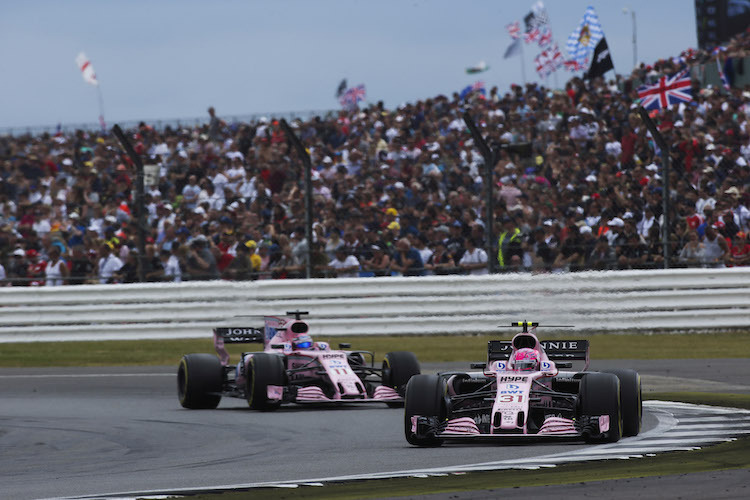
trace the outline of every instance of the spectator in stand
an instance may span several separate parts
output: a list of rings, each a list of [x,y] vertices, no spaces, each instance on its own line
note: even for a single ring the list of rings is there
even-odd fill
[[[728,245],[725,239],[719,234],[715,225],[710,225],[705,227],[705,234],[703,240],[703,245],[702,262],[705,267],[721,268],[725,266],[725,261],[730,257],[730,253]]]
[[[730,249],[731,256],[728,261],[728,266],[730,267],[750,265],[750,245],[746,239],[746,234],[743,232],[737,232],[731,242]]]
[[[484,275],[489,274],[487,262],[487,254],[481,247],[477,246],[477,242],[472,238],[466,238],[466,249],[457,266],[470,275]]]
[[[136,249],[132,250],[126,258],[124,263],[113,275],[114,280],[118,283],[136,283],[139,281],[138,272],[138,253]]]
[[[427,262],[425,263],[425,267],[430,274],[439,275],[444,275],[451,274],[456,272],[456,265],[452,256],[448,251],[445,242],[439,239],[434,245],[434,251]]]
[[[566,235],[563,239],[558,253],[553,263],[553,270],[557,272],[564,271],[573,271],[580,270],[585,258],[586,249],[578,227],[574,222],[567,226],[567,231]]]
[[[360,267],[360,263],[356,257],[350,253],[348,247],[344,245],[340,245],[335,251],[335,257],[328,264],[328,270],[333,273],[338,277],[357,277]]]
[[[37,250],[31,248],[26,251],[27,263],[28,263],[27,272],[27,276],[29,280],[29,286],[43,286],[44,284],[45,269],[47,263],[41,259]]]
[[[420,276],[424,275],[424,266],[420,254],[417,249],[412,247],[409,239],[404,237],[399,239],[395,246],[395,251],[391,263],[391,270],[403,276]]]
[[[521,250],[522,236],[520,230],[511,216],[506,215],[501,219],[502,227],[498,240],[498,264],[501,272],[507,269],[513,256],[522,256],[522,248]]]
[[[375,244],[370,247],[372,254],[371,258],[362,260],[362,264],[363,270],[372,272],[376,276],[385,276],[389,274],[391,262],[390,257],[381,245]]]
[[[188,183],[182,190],[182,205],[185,209],[190,211],[194,210],[197,206],[199,199],[201,188],[197,183],[198,180],[196,175],[190,175],[188,179]]]
[[[219,279],[219,272],[217,266],[216,260],[212,252],[213,245],[212,241],[207,238],[204,235],[200,234],[190,241],[186,266],[186,270],[190,280],[208,280]]]
[[[174,243],[170,250],[162,249],[160,253],[160,258],[163,268],[163,278],[165,281],[180,282],[182,281],[182,271],[179,256],[180,246],[178,243]]]
[[[21,248],[16,248],[12,254],[12,260],[8,263],[7,275],[10,282],[11,286],[28,286],[28,282],[27,278],[28,274],[28,264],[25,257],[27,253]]]
[[[586,265],[589,269],[598,270],[609,270],[614,268],[616,260],[614,248],[609,245],[609,242],[605,236],[602,236],[597,239],[594,247],[588,255],[586,261]]]
[[[681,248],[678,259],[680,263],[690,267],[694,267],[698,266],[703,262],[704,246],[703,241],[702,243],[696,230],[689,230],[687,243]]]
[[[253,267],[253,263],[250,257],[249,248],[247,245],[239,245],[237,248],[237,253],[236,255],[222,273],[222,278],[233,280],[248,280],[252,279],[254,270]]]
[[[99,247],[99,260],[94,273],[98,276],[99,282],[103,284],[108,283],[114,283],[114,275],[124,264],[120,259],[120,258],[113,254],[113,247],[111,243],[105,242]]]
[[[86,249],[81,243],[72,247],[71,251],[70,268],[69,276],[67,282],[69,284],[78,285],[87,283],[92,279],[96,266],[86,251]]]
[[[66,262],[61,259],[61,252],[57,246],[53,245],[49,252],[49,259],[45,268],[45,286],[62,286],[65,282],[65,278],[68,276],[69,272]]]
[[[410,233],[408,237],[413,247],[420,253],[420,257],[423,263],[429,261],[434,251],[427,246],[427,236],[424,234],[415,235],[414,233]]]
[[[550,247],[545,238],[545,229],[542,227],[537,227],[532,232],[531,242],[529,240],[529,255],[530,261],[526,267],[529,267],[535,271],[550,271],[555,259],[555,253]]]
[[[626,242],[618,248],[620,251],[617,257],[618,269],[640,269],[644,268],[648,258],[649,252],[647,247],[637,232],[633,231],[625,234]]]

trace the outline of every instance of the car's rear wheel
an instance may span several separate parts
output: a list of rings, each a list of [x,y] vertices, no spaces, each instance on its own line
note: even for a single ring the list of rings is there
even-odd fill
[[[617,375],[606,373],[588,373],[582,378],[579,391],[580,407],[580,412],[583,416],[592,417],[609,416],[609,429],[603,433],[593,433],[585,431],[584,437],[587,442],[618,442],[622,434],[622,417],[620,405],[620,383]]]
[[[281,404],[281,400],[272,400],[268,398],[268,386],[282,386],[286,385],[286,373],[282,357],[277,355],[265,353],[258,353],[251,356],[249,361],[246,378],[246,395],[250,408],[263,411],[272,411],[278,409]]]
[[[179,364],[177,377],[178,393],[178,398],[182,407],[190,409],[213,409],[217,407],[221,399],[223,368],[219,359],[215,355],[209,354],[198,353],[184,355]]]
[[[437,375],[424,375],[418,374],[411,377],[406,387],[404,421],[405,436],[408,442],[413,445],[434,447],[442,444],[443,440],[435,437],[419,436],[414,432],[412,418],[416,416],[425,417],[433,417],[438,423],[442,423],[446,418],[445,389],[445,381]]]
[[[420,374],[421,372],[420,366],[415,354],[407,351],[394,351],[386,354],[384,358],[382,366],[383,370],[382,380],[383,384],[394,389],[403,397],[405,394],[407,384],[412,376]],[[391,407],[401,407],[404,403],[387,403]]]
[[[641,380],[639,375],[636,371],[627,369],[613,369],[603,371],[617,376],[620,382],[621,400],[620,400],[623,423],[623,436],[634,436],[638,435],[641,429],[642,421],[642,393]]]

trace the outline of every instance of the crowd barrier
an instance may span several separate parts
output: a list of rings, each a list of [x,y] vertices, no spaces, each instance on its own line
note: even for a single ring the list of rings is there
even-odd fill
[[[556,274],[509,274],[478,276],[453,276],[271,280],[240,282],[219,281],[125,285],[91,285],[52,287],[7,287],[0,289],[0,342],[71,341],[190,338],[208,338],[215,326],[261,326],[263,315],[282,315],[291,310],[308,311],[312,335],[334,336],[376,334],[389,335],[468,334],[500,333],[499,327],[521,320],[537,321],[544,325],[574,326],[574,332],[629,332],[664,333],[684,331],[707,332],[750,329],[750,268],[591,272]],[[568,328],[552,327],[544,330],[549,334],[570,332]]]

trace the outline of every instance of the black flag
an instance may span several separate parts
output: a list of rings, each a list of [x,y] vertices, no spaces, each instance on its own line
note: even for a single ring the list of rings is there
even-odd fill
[[[593,55],[592,62],[587,73],[584,75],[584,79],[592,79],[596,77],[604,75],[608,71],[614,69],[613,63],[610,54],[606,40],[603,36],[596,46]]]
[[[343,95],[347,88],[347,83],[346,79],[342,79],[336,91],[335,97],[339,98]]]

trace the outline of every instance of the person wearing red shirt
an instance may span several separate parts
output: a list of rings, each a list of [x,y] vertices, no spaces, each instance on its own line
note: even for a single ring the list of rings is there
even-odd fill
[[[728,267],[739,266],[747,266],[750,262],[750,244],[747,242],[745,233],[741,232],[737,232],[730,242],[730,250],[731,256],[728,263],[727,262]]]

